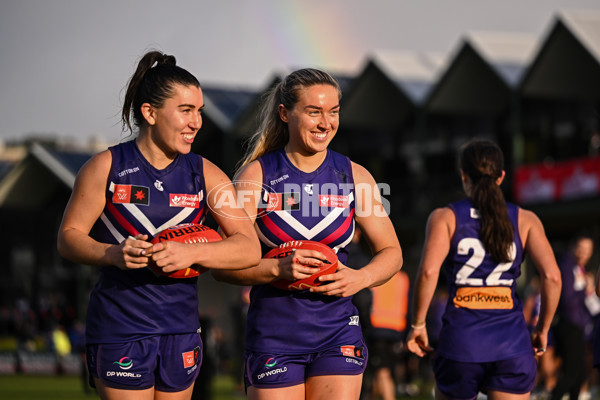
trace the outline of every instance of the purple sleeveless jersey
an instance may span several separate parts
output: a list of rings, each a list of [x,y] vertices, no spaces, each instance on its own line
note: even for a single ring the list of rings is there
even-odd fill
[[[347,254],[345,247],[351,240],[354,233],[355,192],[350,159],[328,149],[324,163],[315,171],[309,174],[301,171],[292,164],[283,150],[277,150],[259,158],[263,174],[263,183],[267,189],[263,192],[256,223],[259,236],[263,244],[263,252],[291,240],[310,240],[324,243],[336,251],[340,262],[346,264]],[[248,311],[246,344],[247,350],[258,352],[274,352],[286,354],[299,354],[310,353],[342,344],[353,343],[362,338],[357,311],[350,298],[343,298],[312,294],[307,291],[288,291],[277,289],[269,285],[257,285],[252,288],[250,306]]]
[[[179,155],[166,169],[158,170],[148,163],[133,140],[111,147],[112,163],[108,178],[106,194],[106,205],[101,216],[92,229],[91,236],[101,242],[118,244],[130,236],[147,233],[150,237],[168,227],[185,223],[202,223],[205,212],[205,187],[201,157],[195,154]],[[197,278],[177,279],[156,276],[149,268],[125,271],[113,266],[100,267],[99,280],[91,292],[86,325],[86,339],[88,344],[101,343],[119,343],[165,334],[194,333],[199,329],[197,290]]]
[[[513,225],[514,241],[512,251],[513,261],[506,263],[496,263],[485,250],[479,238],[480,222],[478,212],[468,198],[449,205],[456,217],[456,230],[451,240],[450,251],[444,263],[448,281],[449,299],[443,317],[443,324],[439,337],[438,353],[446,358],[463,362],[492,362],[516,357],[526,354],[534,354],[522,309],[522,305],[515,291],[517,280],[521,273],[520,266],[523,260],[523,248],[518,229],[518,216],[519,208],[513,204],[507,203],[509,217]]]

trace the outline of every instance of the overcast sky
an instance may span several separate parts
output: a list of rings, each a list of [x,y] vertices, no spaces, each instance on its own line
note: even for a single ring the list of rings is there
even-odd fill
[[[85,141],[92,137],[100,137],[109,142],[118,141],[121,136],[119,116],[123,88],[140,56],[147,50],[155,48],[176,56],[179,64],[192,72],[203,84],[261,89],[279,70],[307,66],[321,67],[334,72],[359,73],[373,49],[394,49],[407,51],[451,53],[459,44],[467,31],[485,31],[527,33],[542,37],[550,27],[557,10],[600,10],[599,0],[269,0],[100,0],[0,0],[0,140],[34,136],[51,136]]]

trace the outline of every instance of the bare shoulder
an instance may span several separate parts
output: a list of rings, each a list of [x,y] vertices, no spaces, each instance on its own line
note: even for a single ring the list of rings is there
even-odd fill
[[[92,156],[82,167],[77,176],[83,176],[88,177],[91,175],[95,175],[99,177],[103,176],[107,176],[111,166],[112,162],[112,154],[109,150],[105,150]]]
[[[528,230],[539,225],[541,225],[541,221],[537,215],[532,211],[521,208],[519,208],[518,221],[520,230],[522,228]]]
[[[544,229],[541,221],[539,217],[532,211],[521,208],[519,208],[518,220],[519,232],[524,245],[526,243],[530,232],[538,232],[543,233]]]
[[[246,180],[247,181],[253,181],[262,182],[262,168],[259,161],[255,160],[244,166],[235,176],[234,181],[238,182]]]
[[[229,177],[215,164],[206,158],[202,157],[204,176],[205,181],[209,187],[225,182],[230,182]]]
[[[351,161],[352,172],[355,183],[374,183],[375,181],[372,175],[366,168],[359,164]]]
[[[444,237],[451,238],[454,234],[456,227],[456,218],[454,213],[451,208],[447,207],[441,207],[433,210],[430,214],[427,221],[427,230],[430,234],[435,231],[436,232],[443,233]]]
[[[203,167],[205,173],[225,173],[218,166],[208,159],[204,157],[202,157]]]
[[[451,208],[447,207],[441,207],[433,210],[430,214],[428,219],[429,223],[443,223],[455,225],[455,215]]]

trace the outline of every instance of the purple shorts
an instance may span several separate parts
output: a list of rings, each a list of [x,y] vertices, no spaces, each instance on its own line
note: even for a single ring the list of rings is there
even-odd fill
[[[531,355],[525,355],[515,358],[493,362],[475,363],[460,362],[437,356],[434,360],[433,368],[438,389],[449,399],[475,399],[479,392],[496,391],[517,394],[523,394],[531,392],[535,384],[537,364],[532,350]]]
[[[361,375],[365,370],[368,357],[368,353],[364,341],[356,343],[334,347],[316,353],[304,354],[255,353],[245,352],[245,365],[244,378],[246,387],[253,386],[260,388],[276,388],[293,386],[304,383],[307,377],[326,375]]]
[[[157,390],[167,392],[178,392],[186,389],[193,384],[198,374],[202,360],[202,344],[200,333],[192,334],[170,335],[152,337],[129,343],[99,344],[87,345],[87,364],[90,375],[90,382],[94,387],[93,378],[97,378],[108,387],[119,389],[136,390],[141,390],[153,387]]]

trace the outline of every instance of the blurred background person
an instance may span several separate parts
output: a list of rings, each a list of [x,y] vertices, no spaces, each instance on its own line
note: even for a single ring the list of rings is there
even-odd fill
[[[403,358],[403,344],[407,323],[409,283],[408,275],[403,271],[399,271],[389,281],[382,285],[371,289],[373,297],[370,319],[371,327],[367,333],[367,341],[370,355],[369,368],[372,372],[372,390],[374,399],[392,400],[396,398],[396,385],[401,378],[405,386],[409,373],[407,364]],[[399,369],[403,375],[395,378],[394,375]]]
[[[590,236],[583,234],[574,238],[567,253],[561,257],[559,265],[562,281],[562,287],[559,304],[557,310],[557,322],[553,330],[556,343],[556,353],[562,360],[557,383],[551,394],[551,400],[561,400],[564,394],[568,394],[570,400],[578,400],[581,389],[586,379],[586,348],[585,331],[586,327],[591,321],[591,315],[586,305],[587,287],[586,266],[593,253],[594,243]]]

